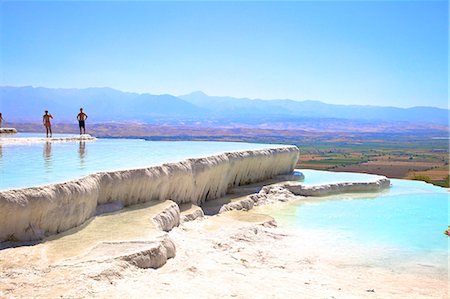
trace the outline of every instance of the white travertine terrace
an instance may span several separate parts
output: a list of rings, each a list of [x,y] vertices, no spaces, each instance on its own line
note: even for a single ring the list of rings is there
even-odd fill
[[[227,190],[235,186],[251,183],[268,179],[280,174],[287,174],[292,172],[298,159],[299,151],[295,145],[270,149],[242,151],[222,154],[198,159],[189,159],[181,162],[164,164],[159,166],[121,171],[96,173],[76,180],[39,187],[10,190],[0,192],[0,241],[11,240],[36,240],[77,226],[94,216],[98,205],[120,202],[125,206],[151,201],[158,201],[170,199],[178,204],[191,203],[200,206],[204,201],[218,198],[226,194]]]
[[[194,205],[193,204],[190,208],[180,213],[180,222],[182,223],[191,221],[202,218],[205,216],[203,211],[201,207]]]
[[[315,186],[311,186],[296,184],[285,184],[285,188],[287,189],[295,195],[304,196],[325,196],[334,194],[338,193],[359,192],[375,192],[380,191],[389,187],[390,185],[390,181],[388,178],[381,176],[377,176],[376,180],[365,182],[350,182],[340,183],[324,184]]]
[[[48,142],[62,142],[85,141],[89,141],[96,140],[96,138],[88,134],[84,134],[86,135],[75,136],[63,137],[52,137],[48,138],[44,137],[0,137],[0,144],[3,145],[7,145],[12,144],[16,145],[29,144],[43,143]]]
[[[14,128],[0,128],[0,134],[13,134],[17,133],[17,130]]]
[[[119,262],[123,261],[138,268],[146,269],[151,268],[157,269],[166,264],[168,259],[175,257],[176,253],[176,249],[175,245],[168,235],[164,234],[156,237],[149,241],[108,242],[100,242],[93,247],[88,253],[77,257],[77,259],[71,261],[74,265],[78,265],[82,263],[113,264],[114,261]]]
[[[375,176],[375,179],[364,182],[351,182],[335,183],[316,185],[304,185],[291,181],[287,183],[264,186],[257,194],[253,194],[236,201],[233,201],[224,205],[220,208],[219,213],[222,213],[234,210],[250,210],[255,206],[263,205],[268,203],[279,202],[283,202],[295,199],[297,197],[316,197],[325,196],[343,193],[364,192],[378,192],[390,187],[390,180],[383,176]],[[289,176],[284,177],[289,178]]]
[[[156,225],[157,225],[160,230],[168,232],[174,228],[175,227],[179,226],[180,222],[180,211],[179,206],[175,202],[169,201],[169,205],[161,211],[156,215],[152,219]]]

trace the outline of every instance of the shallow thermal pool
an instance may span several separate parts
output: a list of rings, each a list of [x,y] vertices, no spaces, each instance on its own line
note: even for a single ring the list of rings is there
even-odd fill
[[[375,181],[383,177],[376,175],[362,173],[342,172],[331,172],[316,170],[294,170],[294,176],[300,178],[295,181],[300,181],[302,185],[310,186],[313,185],[332,184],[354,182],[370,182]],[[303,173],[303,178],[301,176]]]
[[[140,168],[158,165],[169,162],[178,162],[188,158],[196,158],[229,152],[244,150],[252,150],[277,147],[282,145],[243,143],[236,142],[162,141],[147,141],[139,139],[98,139],[94,141],[66,142],[52,142],[21,144],[0,144],[0,169],[1,173],[0,190],[37,186],[52,183],[56,183],[78,178],[96,172]],[[14,137],[36,137],[35,134],[21,133]],[[54,137],[62,137],[55,134]]]
[[[446,276],[448,272],[449,252],[449,237],[443,234],[449,223],[449,192],[445,189],[421,182],[391,179],[391,188],[382,192],[366,193],[352,193],[321,197],[308,197],[288,204],[262,207],[260,210],[273,216],[281,226],[308,233],[313,238],[317,238],[331,250],[339,250],[343,243],[360,251],[345,250],[343,254],[354,260],[366,260],[367,264],[381,266],[391,266],[397,271],[414,269],[418,271],[427,271],[432,275]],[[371,177],[363,174],[345,173],[336,173],[323,171],[303,170],[305,184],[319,184],[346,181],[348,177],[356,181],[363,181]]]

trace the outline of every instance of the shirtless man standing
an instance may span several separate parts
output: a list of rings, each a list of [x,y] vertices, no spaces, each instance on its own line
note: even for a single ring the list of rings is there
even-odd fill
[[[77,119],[79,123],[80,135],[82,134],[82,128],[83,130],[83,134],[86,134],[85,125],[85,120],[87,120],[88,116],[83,112],[83,108],[80,108],[80,112],[77,116]]]
[[[50,132],[50,137],[52,137],[52,134],[51,123],[50,119],[53,119],[53,116],[50,114],[49,114],[47,110],[45,110],[45,114],[43,116],[43,123],[46,129],[46,137],[48,138]]]

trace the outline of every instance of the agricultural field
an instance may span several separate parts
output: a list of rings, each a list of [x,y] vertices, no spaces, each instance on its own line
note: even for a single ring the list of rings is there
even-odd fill
[[[412,147],[410,141],[404,144],[400,141],[394,144],[387,144],[383,142],[376,143],[371,142],[370,147],[364,146],[355,146],[351,144],[336,146],[330,146],[325,147],[322,143],[315,146],[298,144],[297,145],[301,150],[301,155],[297,167],[301,168],[323,170],[342,172],[359,172],[383,175],[390,178],[411,179],[420,180],[444,187],[449,187],[449,164],[448,141],[443,140],[433,144],[417,141]]]

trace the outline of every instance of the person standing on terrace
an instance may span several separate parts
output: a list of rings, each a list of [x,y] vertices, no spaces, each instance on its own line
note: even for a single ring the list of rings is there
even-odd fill
[[[52,134],[51,123],[50,119],[53,119],[53,116],[47,112],[49,111],[47,110],[45,110],[45,114],[43,116],[43,123],[46,129],[46,137],[48,138],[50,132],[50,137],[52,137]]]
[[[88,116],[83,112],[83,108],[80,108],[80,112],[77,116],[77,119],[79,123],[80,135],[82,134],[82,128],[83,130],[83,134],[86,134],[85,123],[86,119],[87,121]]]

